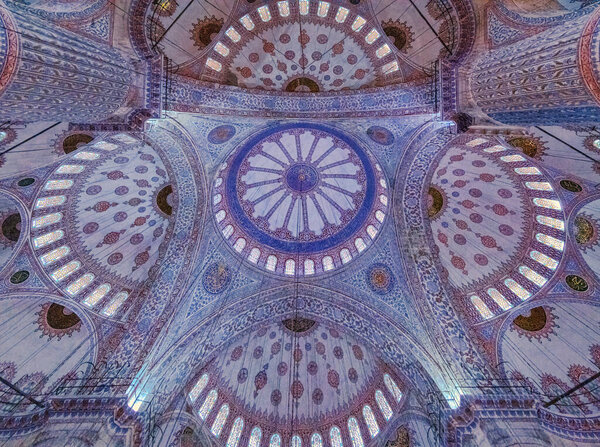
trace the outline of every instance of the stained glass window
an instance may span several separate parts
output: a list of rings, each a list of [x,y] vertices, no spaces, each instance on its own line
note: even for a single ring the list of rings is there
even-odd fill
[[[533,190],[550,191],[554,190],[553,189],[550,183],[546,182],[525,182],[526,187]]]
[[[345,248],[340,251],[340,257],[343,264],[345,264],[351,260],[352,258],[352,257],[349,250],[346,248]]]
[[[543,225],[563,231],[564,231],[564,221],[547,216],[543,215],[537,215],[536,218],[537,222]]]
[[[251,249],[249,256],[248,254],[248,260],[253,263],[257,263],[259,258],[260,258],[261,251],[257,248],[256,247]]]
[[[294,275],[295,273],[295,261],[292,259],[287,259],[285,263],[285,267],[284,271],[286,275]]]
[[[118,145],[104,141],[101,141],[94,144],[93,147],[96,148],[108,151],[111,151],[119,147],[118,146]],[[137,140],[126,135],[120,135],[115,137],[116,138],[123,142],[128,144],[136,142]]]
[[[212,389],[208,394],[202,405],[198,411],[198,415],[201,420],[205,420],[208,416],[214,405],[218,397],[218,393],[216,389]]]
[[[291,437],[290,447],[301,447],[302,445],[302,441],[300,437],[301,436],[295,435]]]
[[[323,441],[321,435],[318,433],[313,433],[311,437],[311,447],[323,447]]]
[[[375,398],[379,408],[383,415],[386,420],[390,419],[392,415],[392,410],[387,400],[383,394],[384,393],[380,390],[376,390],[375,394]]]
[[[488,319],[494,316],[494,314],[490,311],[488,307],[479,296],[474,295],[469,298],[478,312],[484,319]]]
[[[320,1],[319,4],[317,15],[320,17],[326,17],[328,13],[330,7],[330,3],[325,1]]]
[[[366,22],[366,21],[362,16],[358,15],[355,19],[351,27],[353,31],[357,32],[361,30]]]
[[[388,202],[388,199],[386,195],[382,194],[379,197],[380,202],[385,206],[387,206]]]
[[[531,295],[530,293],[513,279],[509,278],[507,278],[504,282],[507,287],[518,297],[522,300],[524,300],[528,299]]]
[[[87,296],[82,303],[91,308],[95,306],[111,289],[111,285],[106,283],[99,286],[92,292]]]
[[[335,18],[336,22],[341,23],[343,23],[346,19],[348,15],[349,11],[348,9],[343,7],[339,7]]]
[[[65,236],[63,230],[56,230],[34,238],[33,241],[34,248],[38,249],[53,243],[59,240]]]
[[[81,267],[81,263],[79,261],[73,260],[56,270],[50,275],[55,282],[59,282],[63,280],[72,274],[76,271]]]
[[[564,242],[546,234],[538,233],[536,236],[537,241],[548,246],[560,251],[564,250]]]
[[[95,277],[92,273],[86,273],[76,280],[67,286],[66,291],[69,295],[74,296],[90,285],[93,281]]]
[[[48,180],[44,186],[44,190],[58,190],[71,188],[73,184],[73,180],[63,179],[65,180]]]
[[[278,259],[277,258],[275,255],[269,255],[267,258],[267,260],[265,266],[266,269],[271,271],[275,271]]]
[[[384,382],[387,388],[390,393],[396,400],[399,403],[402,398],[402,393],[401,391],[394,380],[392,379],[390,375],[386,373],[385,375],[384,373]]]
[[[473,147],[486,143],[488,140],[484,138],[476,138],[466,143],[467,146],[472,147]]]
[[[382,224],[385,218],[385,212],[384,214],[381,210],[377,210],[375,214],[376,219]]]
[[[38,209],[62,205],[66,200],[66,196],[62,195],[61,196],[57,196],[45,197],[37,199],[35,206],[35,209]]]
[[[219,210],[215,215],[216,220],[218,223],[222,221],[226,216],[226,212],[223,210]]]
[[[70,253],[70,248],[66,245],[55,249],[39,257],[41,264],[45,266],[52,264],[65,256]]]
[[[559,263],[554,259],[544,254],[539,252],[539,251],[534,250],[530,252],[530,257],[539,263],[552,270],[556,269]]]
[[[195,402],[208,383],[209,377],[208,373],[204,373],[196,383],[192,389],[189,393],[189,397],[191,402]]]
[[[333,260],[331,256],[324,256],[322,260],[323,270],[326,271],[332,270],[334,267],[334,265]]]
[[[262,435],[262,431],[261,431],[260,427],[255,426],[252,430],[248,444],[248,447],[259,447]]]
[[[547,281],[547,279],[533,270],[526,266],[520,266],[519,271],[522,275],[535,284],[539,287],[542,287]]]
[[[384,178],[380,178],[379,182],[382,187],[383,188],[387,188],[387,184]]]
[[[369,405],[365,405],[362,412],[371,437],[374,438],[379,432],[379,427],[377,421],[373,412]]]
[[[377,49],[376,54],[376,55],[378,58],[382,58],[391,52],[391,49],[387,43]]]
[[[304,274],[306,275],[310,275],[314,274],[315,270],[315,265],[313,260],[311,259],[306,259],[304,262]]]
[[[355,246],[358,251],[361,252],[366,248],[366,245],[363,239],[359,237],[355,239]]]
[[[553,200],[541,198],[534,198],[533,201],[536,206],[540,207],[549,208],[547,209],[561,210],[561,205],[559,201],[557,200]]]
[[[223,236],[227,239],[233,234],[234,230],[233,226],[230,224],[229,224],[222,230]]]
[[[507,150],[502,146],[500,145],[497,145],[483,149],[484,152],[489,153],[494,153],[503,151]]]
[[[85,166],[81,165],[66,164],[61,166],[57,169],[56,173],[61,174],[76,174],[80,173],[84,170]]]
[[[309,0],[299,0],[299,11],[301,15],[307,15],[309,11]]]
[[[393,61],[386,64],[382,67],[382,70],[383,74],[389,74],[399,70],[399,66],[397,61]]]
[[[374,27],[365,37],[365,41],[369,44],[371,44],[377,40],[380,36],[380,34]]]
[[[246,239],[242,238],[238,238],[235,243],[233,247],[238,253],[241,253],[245,247],[246,245]]]
[[[541,175],[541,172],[535,167],[519,167],[514,169],[515,172],[520,175]]]
[[[214,59],[209,57],[207,59],[205,64],[210,68],[215,71],[220,72],[222,69],[222,64]]]
[[[226,57],[229,55],[230,51],[228,47],[221,42],[219,40],[215,46],[215,51],[217,51],[221,56]]]
[[[221,177],[218,177],[215,181],[215,187],[219,187],[222,184],[223,180]]]
[[[254,23],[248,14],[245,15],[239,19],[240,23],[249,31],[253,30],[255,26]]]
[[[364,447],[364,444],[363,440],[358,423],[355,417],[350,417],[348,420],[348,428],[353,447]]]
[[[243,429],[244,423],[243,418],[239,417],[235,419],[235,420],[232,426],[226,445],[226,447],[237,447]]]
[[[509,310],[512,306],[511,304],[497,289],[493,288],[489,288],[487,291],[488,295],[496,302],[496,304],[504,310]]]
[[[526,160],[520,155],[516,154],[514,155],[509,155],[500,157],[500,159],[504,162],[508,163],[517,162],[521,162]]]
[[[263,5],[257,9],[258,12],[260,17],[263,22],[267,22],[271,20],[271,14],[268,6],[267,5]]]
[[[38,229],[47,226],[51,225],[60,221],[63,217],[62,213],[58,212],[49,214],[33,219],[32,226],[33,229]]]
[[[279,13],[281,17],[285,17],[289,16],[290,12],[288,0],[284,0],[282,1],[278,1],[277,6],[278,4]]]
[[[281,436],[278,434],[276,433],[271,436],[269,444],[269,447],[281,447]]]
[[[95,152],[84,151],[77,153],[74,157],[74,158],[84,160],[94,160],[99,158],[100,154]]]
[[[231,40],[235,43],[239,41],[240,41],[241,37],[239,33],[232,27],[229,27],[226,32],[226,34],[229,38]]]
[[[215,419],[211,427],[211,432],[215,437],[219,437],[225,423],[229,414],[229,404],[223,404],[219,410]]]
[[[102,315],[111,317],[125,301],[128,297],[128,292],[122,291],[116,295],[102,311]]]
[[[220,194],[215,194],[213,197],[213,204],[216,205],[222,201],[222,195]]]
[[[377,230],[373,225],[369,225],[367,228],[367,232],[371,239],[373,239],[375,238],[377,234]]]
[[[330,436],[331,446],[334,447],[343,447],[343,444],[340,430],[337,426],[333,426],[330,430]]]

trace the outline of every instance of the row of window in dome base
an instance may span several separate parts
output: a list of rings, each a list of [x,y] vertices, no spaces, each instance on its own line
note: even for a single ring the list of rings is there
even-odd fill
[[[262,22],[267,23],[271,21],[272,15],[269,5],[264,5],[259,7],[256,11]],[[277,1],[277,11],[282,18],[290,17],[290,4],[288,0]],[[331,3],[322,0],[319,1],[316,13],[319,18],[326,18],[330,10]],[[335,15],[335,21],[340,24],[345,23],[351,10],[342,6],[339,6]],[[252,32],[256,26],[250,14],[246,14],[238,20],[246,31]],[[223,58],[229,57],[230,52],[229,48],[223,41],[218,41],[214,47],[214,51]],[[363,29],[367,21],[364,17],[357,15],[352,23],[351,28],[353,32],[358,33]],[[365,42],[370,46],[382,36],[376,28],[372,28],[364,37]],[[232,43],[237,43],[241,40],[241,36],[234,26],[230,26],[226,31],[225,34]],[[221,72],[223,67],[222,63],[212,57],[208,57],[205,63],[207,67],[217,72]],[[391,53],[391,49],[388,43],[384,43],[374,52],[379,60]],[[310,10],[310,0],[298,0],[298,8],[300,15],[308,15]],[[398,61],[391,61],[383,66],[382,70],[383,74],[393,73],[399,69]]]
[[[64,230],[55,228],[63,222],[64,214],[56,209],[66,204],[67,199],[66,194],[42,196],[36,199],[34,206],[35,215],[31,224],[33,249],[42,253],[37,257],[44,268],[53,266],[49,276],[57,285],[71,280],[63,289],[71,297],[78,297],[95,282],[96,278],[92,272],[85,272],[73,280],[82,269],[82,263],[78,260],[73,258],[73,253],[69,245],[62,243],[65,238]],[[42,194],[55,194],[69,190],[74,184],[74,178],[85,171],[88,166],[87,162],[92,162],[101,158],[102,151],[111,151],[119,148],[117,144],[104,141],[100,141],[73,155],[69,161],[63,164],[55,170],[51,179],[47,180],[41,190]],[[97,283],[81,302],[86,306],[93,309],[102,301],[101,315],[111,318],[125,302],[129,296],[128,291],[120,291],[111,296],[114,287],[109,283]],[[115,139],[124,143],[132,143],[138,141],[131,137],[126,135],[117,135]]]
[[[529,256],[539,267],[543,274],[526,265],[519,266],[518,271],[520,275],[537,288],[543,287],[551,277],[553,271],[559,266],[559,260],[537,250],[530,250]],[[526,188],[541,195],[553,191],[552,185],[545,180],[540,170],[533,166],[518,166],[513,169],[516,174],[530,178],[540,177],[537,179],[523,182]],[[531,288],[524,285],[515,278],[509,277],[502,281],[507,290],[524,302],[532,296]],[[551,235],[540,232],[536,234],[535,239],[538,243],[554,252],[559,253],[564,250],[564,242]],[[535,221],[544,228],[565,232],[565,221],[543,214],[538,214]],[[496,288],[491,287],[486,290],[486,295],[503,311],[509,310],[513,306],[503,293]],[[495,315],[479,294],[470,295],[470,301],[480,316],[485,320],[495,317]],[[532,201],[535,208],[544,211],[548,210],[560,212],[562,207],[558,200],[541,197],[534,197]],[[524,164],[527,160],[518,153],[499,157],[500,160],[509,165],[515,163]],[[508,150],[500,144],[482,149],[485,153],[496,154]],[[477,138],[466,143],[469,147],[477,147],[490,142],[484,138]]]
[[[215,437],[220,438],[230,412],[229,404],[224,403],[220,408],[210,428],[211,432]],[[350,416],[347,421],[348,433],[352,443],[352,447],[364,447],[364,439],[356,417]],[[232,424],[225,447],[238,447],[244,427],[244,421],[243,417],[237,417]],[[218,398],[218,389],[212,389],[207,394],[202,404],[197,412],[200,419],[205,422],[211,412]],[[364,405],[362,409],[362,415],[369,432],[370,437],[373,438],[379,434],[380,430],[375,414],[369,405]],[[375,400],[385,420],[389,421],[393,414],[392,408],[382,391],[378,389],[375,393]],[[209,376],[206,372],[198,380],[188,395],[189,399],[193,403],[197,400],[208,384]],[[387,372],[384,376],[384,382],[391,396],[399,403],[402,398],[402,391]],[[339,427],[333,425],[328,432],[331,447],[343,447],[342,433]],[[261,446],[262,430],[259,426],[255,426],[251,431],[247,447],[257,447]],[[310,447],[324,447],[324,440],[320,433],[314,432],[310,438]],[[270,436],[268,447],[281,447],[283,442],[280,434],[276,433]],[[290,440],[289,447],[302,447],[302,438],[298,435],[293,435]]]

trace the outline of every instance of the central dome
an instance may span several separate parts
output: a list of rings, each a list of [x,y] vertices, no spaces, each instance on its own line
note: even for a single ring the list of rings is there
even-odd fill
[[[307,275],[330,270],[349,261],[366,247],[377,234],[384,219],[387,208],[387,186],[380,167],[371,156],[352,139],[338,130],[316,124],[298,123],[278,126],[263,131],[246,142],[223,164],[216,180],[213,201],[216,220],[223,234],[237,252],[242,253],[251,261],[271,271],[291,275],[298,273]],[[296,271],[297,261],[301,268]]]

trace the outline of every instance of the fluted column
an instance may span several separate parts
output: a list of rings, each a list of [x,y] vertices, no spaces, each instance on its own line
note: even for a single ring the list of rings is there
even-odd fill
[[[475,64],[470,79],[470,88],[473,100],[480,109],[493,119],[506,124],[519,125],[529,125],[581,123],[600,123],[599,53],[598,48],[600,7],[593,12],[510,45],[484,53]]]
[[[0,2],[0,121],[10,120],[30,122],[37,121],[66,121],[91,123],[103,121],[125,104],[133,80],[131,64],[116,50],[104,44],[96,42],[61,28],[10,2]]]

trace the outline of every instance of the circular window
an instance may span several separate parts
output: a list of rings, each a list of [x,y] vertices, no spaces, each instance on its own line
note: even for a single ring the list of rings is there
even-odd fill
[[[10,282],[13,284],[19,284],[25,282],[29,277],[29,272],[25,270],[21,270],[16,272],[10,277]]]
[[[21,179],[16,184],[21,187],[26,187],[32,185],[35,181],[35,179],[30,177],[25,178]]]

